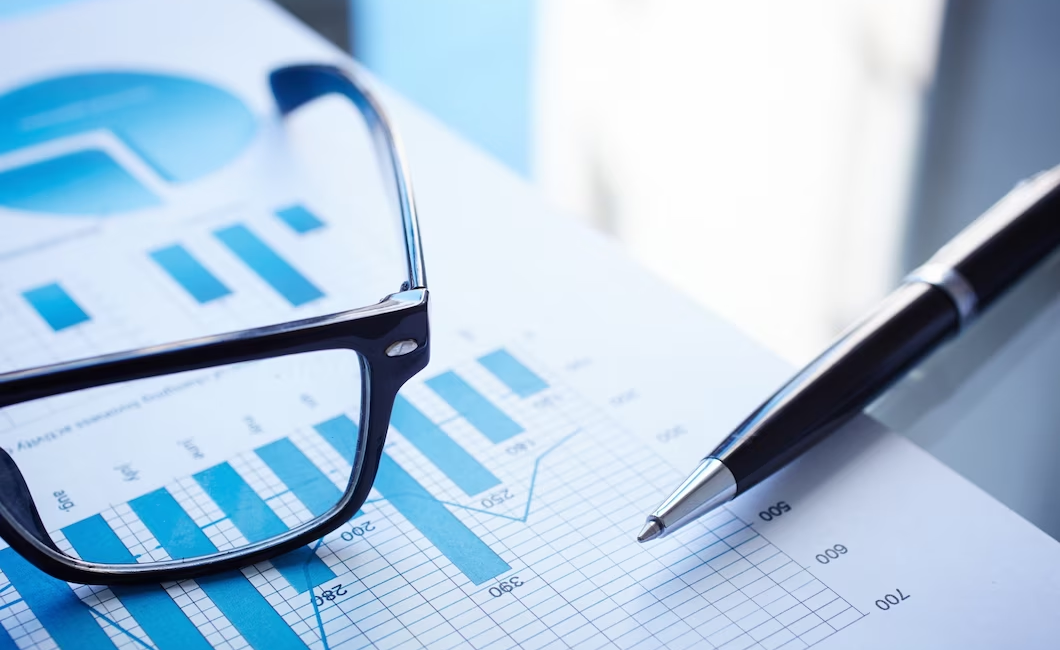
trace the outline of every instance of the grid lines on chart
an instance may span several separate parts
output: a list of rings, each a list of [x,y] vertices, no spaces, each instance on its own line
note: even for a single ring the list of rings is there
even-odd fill
[[[470,611],[459,613],[462,629],[480,633],[467,639],[473,645],[493,643],[500,633],[488,628],[498,625],[511,640],[527,647],[554,642],[583,645],[594,637],[604,645],[626,646],[685,640],[727,647],[804,647],[861,616],[744,523],[727,514],[728,521],[713,520],[702,535],[666,551],[643,552],[615,532],[628,521],[630,512],[640,513],[656,495],[645,496],[642,476],[673,474],[660,460],[658,467],[617,467],[638,450],[615,447],[612,433],[606,454],[601,454],[600,440],[585,436],[551,463],[544,463],[537,478],[541,486],[533,496],[532,517],[570,523],[589,516],[597,527],[590,537],[562,523],[538,533],[512,519],[504,519],[470,508],[453,510],[513,566],[512,574],[524,573],[540,583],[499,607],[487,607],[485,619]],[[672,604],[704,624],[699,628],[667,619]],[[586,471],[585,460],[592,455],[609,457],[604,472]],[[563,421],[584,423],[594,415],[576,408],[565,418],[552,418],[552,424]],[[421,407],[439,421],[453,421],[455,416],[438,413],[419,400]],[[439,477],[433,486],[425,479],[433,493],[442,485],[457,499],[456,492]],[[716,556],[703,557],[698,546],[724,551]],[[664,640],[662,636],[682,627],[687,627],[679,637]],[[598,529],[602,518],[615,530]],[[673,570],[684,563],[690,566],[682,572]],[[430,467],[424,467],[422,476],[430,477]],[[480,525],[492,533],[491,537],[479,530]],[[626,505],[616,495],[627,497]]]
[[[360,516],[327,537],[314,550],[336,576],[334,581],[300,594],[269,561],[244,569],[243,575],[309,647],[387,647],[410,644],[438,647],[636,647],[805,648],[860,618],[859,612],[728,510],[690,526],[687,532],[645,547],[633,543],[627,526],[660,498],[678,473],[663,460],[536,364],[534,370],[551,381],[547,395],[518,398],[470,362],[454,370],[525,430],[502,443],[494,443],[463,416],[437,399],[419,381],[405,393],[410,402],[495,474],[513,498],[491,506],[479,494],[467,495],[402,435],[393,435],[385,450],[511,569],[483,584],[474,584],[396,505],[374,493]],[[248,540],[193,477],[182,477],[166,488],[218,549],[244,545]],[[252,451],[226,462],[289,527],[310,514]],[[166,587],[209,641],[237,649],[248,644],[193,580]],[[109,589],[77,587],[83,600],[108,621],[105,632],[121,647],[140,647],[144,633]],[[121,504],[104,513],[104,518],[133,554],[169,558],[133,511]],[[338,488],[349,466],[310,425],[293,430],[288,436]],[[20,638],[38,633],[40,625],[23,604],[11,599],[0,582],[0,622]],[[500,579],[519,584],[499,596],[491,592]],[[47,648],[47,633],[33,642]]]

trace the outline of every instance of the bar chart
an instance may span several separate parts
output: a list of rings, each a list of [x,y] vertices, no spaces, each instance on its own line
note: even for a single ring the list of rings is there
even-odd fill
[[[253,543],[283,533],[289,526],[230,462],[219,463],[190,477],[225,516],[223,520],[203,524],[193,518],[179,488],[163,488],[150,492],[109,513],[95,515],[62,529],[62,537],[79,557],[96,562],[136,563],[138,543],[130,544],[123,517],[139,523],[151,539],[153,557],[190,557],[217,552],[234,533]],[[375,489],[474,585],[483,584],[510,570],[511,566],[388,454],[383,455]],[[0,568],[18,599],[3,603],[0,608],[24,603],[44,630],[61,647],[112,647],[113,643],[96,621],[100,615],[79,600],[69,586],[36,570],[9,548],[0,552]],[[304,643],[244,574],[238,572],[196,580],[199,588],[252,647],[306,647]],[[309,516],[319,515],[337,502],[342,492],[344,472],[320,468],[289,436],[255,448],[253,453],[283,484],[283,493],[292,494]],[[206,647],[205,637],[161,586],[112,589],[112,593],[158,647]],[[468,478],[463,484],[473,495],[497,485],[500,481],[403,397],[401,421],[409,432],[425,432],[428,442],[412,436],[447,473]],[[330,568],[310,546],[270,562],[292,593],[298,595],[335,580],[345,567]],[[345,413],[315,424],[312,429],[340,461],[352,465],[359,426]],[[466,384],[463,390],[472,393],[471,405],[487,400]],[[60,602],[62,615],[49,615]],[[226,525],[231,532],[217,534]]]
[[[477,586],[502,574],[510,569],[508,565],[409,474],[385,452],[381,459],[377,477],[374,487],[437,548]],[[356,438],[356,425],[344,415],[316,427],[323,437],[349,462],[353,462],[354,452],[351,444]]]
[[[299,306],[323,297],[324,293],[289,262],[280,255],[248,227],[242,223],[215,230],[214,235],[237,257],[275,291],[293,306]]]
[[[471,424],[495,443],[501,443],[523,432],[523,428],[475,390],[464,380],[453,372],[447,372],[427,380],[427,385],[432,389],[456,410],[464,415]]]
[[[237,222],[215,229],[211,234],[229,255],[247,270],[256,281],[288,307],[299,307],[316,302],[325,297],[326,292],[292,261],[247,223]],[[146,257],[185,295],[198,305],[207,306],[233,296],[237,291],[230,279],[223,278],[217,270],[217,260],[210,260],[185,242],[172,241],[146,251]],[[21,289],[21,297],[52,332],[60,333],[91,322],[94,308],[76,296],[61,280]],[[275,210],[272,214],[295,238],[325,228],[326,224],[319,216],[302,205],[297,204]]]
[[[402,433],[409,442],[428,458],[468,496],[472,496],[500,484],[500,480],[468,452],[458,444],[437,425],[425,416],[404,397],[399,396],[395,403],[391,421],[392,427]]]
[[[622,518],[615,512],[639,508],[645,488],[620,460],[642,450],[565,387],[558,386],[506,348],[482,354],[456,368],[434,373],[402,395],[370,499],[351,522],[312,546],[240,571],[164,586],[93,588],[70,585],[46,576],[9,549],[0,550],[0,648],[222,647],[285,648],[379,647],[399,644],[486,647],[499,640],[574,645],[637,602],[659,611],[657,618],[634,624],[629,634],[666,635],[660,625],[714,646],[740,639],[773,639],[762,647],[804,647],[861,617],[860,613],[739,519],[726,512],[698,526],[698,537],[684,544],[637,547],[620,534],[599,537]],[[350,414],[332,413],[249,451],[56,531],[59,547],[88,560],[122,563],[194,556],[273,536],[328,509],[342,495],[355,453],[359,425]],[[587,531],[576,522],[588,517],[597,522]],[[587,608],[602,618],[589,621],[579,611]]]

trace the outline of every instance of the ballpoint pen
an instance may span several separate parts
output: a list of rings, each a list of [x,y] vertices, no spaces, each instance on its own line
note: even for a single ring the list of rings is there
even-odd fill
[[[643,542],[666,535],[733,499],[772,475],[860,412],[871,400],[934,349],[967,326],[1002,293],[1060,245],[1060,165],[1023,182],[915,270],[872,313],[844,333],[834,344],[798,373],[739,425],[649,516],[637,540]]]

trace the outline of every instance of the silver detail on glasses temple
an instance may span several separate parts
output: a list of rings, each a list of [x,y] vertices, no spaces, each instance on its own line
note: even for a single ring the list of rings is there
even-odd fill
[[[386,355],[389,357],[394,357],[406,355],[414,351],[419,347],[417,341],[410,339],[406,339],[404,340],[396,341],[386,348]]]

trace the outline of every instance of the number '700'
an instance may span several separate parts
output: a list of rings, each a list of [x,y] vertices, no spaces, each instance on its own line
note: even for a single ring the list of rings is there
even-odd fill
[[[875,601],[875,605],[881,610],[886,611],[906,600],[910,598],[909,594],[904,594],[901,589],[895,589],[895,593],[888,593],[882,598]]]

